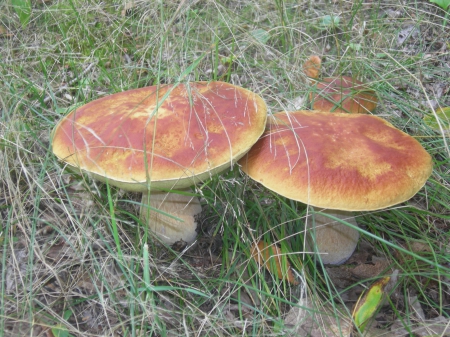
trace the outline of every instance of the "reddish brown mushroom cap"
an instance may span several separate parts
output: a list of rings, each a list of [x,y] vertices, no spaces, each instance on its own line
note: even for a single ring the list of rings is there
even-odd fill
[[[325,208],[351,211],[374,210],[394,205],[410,199],[425,183],[431,173],[432,167],[431,157],[415,139],[392,126],[391,124],[376,116],[339,113],[298,111],[294,112],[276,114],[268,120],[268,130],[240,162],[243,171],[266,187],[286,197],[314,206]]]
[[[317,110],[337,112],[362,113],[367,113],[372,111],[376,108],[377,102],[377,97],[374,91],[369,89],[361,82],[350,77],[343,76],[339,77],[325,78],[320,82],[317,83],[310,97],[313,105],[313,109]]]
[[[320,57],[316,55],[313,55],[309,57],[309,58],[303,65],[303,71],[307,77],[311,78],[312,79],[311,83],[315,83],[315,80],[319,78],[319,76],[321,68],[321,61]]]
[[[264,130],[266,119],[266,107],[264,101],[257,95],[245,89],[222,82],[194,82],[189,84],[153,86],[118,93],[91,102],[69,113],[53,130],[53,151],[58,158],[66,162],[69,166],[89,172],[95,177],[125,189],[136,191],[147,191],[146,181],[151,180],[153,188],[189,187],[199,180],[207,179],[210,175],[225,169],[234,161],[242,157],[256,141]]]

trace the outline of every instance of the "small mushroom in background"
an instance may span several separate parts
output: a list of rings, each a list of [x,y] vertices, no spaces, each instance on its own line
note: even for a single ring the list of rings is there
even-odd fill
[[[377,97],[375,91],[371,90],[362,82],[356,79],[346,76],[336,77],[324,78],[322,81],[318,81],[310,95],[310,99],[314,110],[318,110],[336,112],[344,112],[357,114],[373,112],[377,105]]]
[[[318,81],[315,81],[319,78],[321,67],[321,61],[320,57],[316,55],[312,55],[303,65],[303,71],[306,76],[310,78],[310,82],[312,83],[316,83]]]
[[[191,82],[186,84],[151,86],[118,93],[93,101],[72,111],[57,124],[52,133],[52,146],[54,154],[72,169],[90,174],[94,178],[126,190],[143,193],[141,216],[165,243],[171,244],[180,240],[190,243],[196,238],[196,225],[194,217],[201,210],[198,198],[184,194],[170,193],[174,189],[184,189],[206,180],[216,174],[229,168],[250,149],[264,131],[267,117],[267,108],[262,98],[248,90],[223,82]],[[169,192],[157,192],[162,189]]]
[[[280,112],[269,118],[267,130],[260,139],[239,162],[244,172],[267,188],[283,196],[312,206],[329,210],[354,211],[372,211],[392,206],[408,200],[422,188],[432,171],[432,159],[417,140],[396,128],[386,121],[376,116],[360,114],[334,113],[319,111]],[[328,226],[315,227],[315,231],[323,238],[316,241],[318,253],[342,254],[335,262],[335,256],[321,255],[322,261],[326,263],[343,263],[352,253],[357,244],[358,231],[338,222],[331,227],[331,232],[335,237],[331,240],[323,240],[330,237]],[[340,225],[344,229],[345,233],[340,233]],[[316,225],[322,221],[316,218]],[[341,244],[342,240],[346,240],[346,244]]]
[[[310,77],[310,81],[314,86],[310,95],[310,99],[313,110],[318,110],[334,112],[361,113],[369,113],[376,109],[378,99],[375,91],[370,89],[362,82],[354,78],[346,76],[327,77],[320,80],[321,59],[318,55],[313,55],[303,64],[303,70],[306,76]]]

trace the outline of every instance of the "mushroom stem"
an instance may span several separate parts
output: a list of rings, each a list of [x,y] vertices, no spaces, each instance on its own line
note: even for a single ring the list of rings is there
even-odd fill
[[[359,231],[343,223],[344,222],[357,226],[356,220],[351,212],[336,210],[329,210],[321,209],[309,216],[313,219],[313,229],[309,233],[309,237],[307,241],[308,248],[315,247],[314,250],[319,253],[324,264],[329,264],[338,265],[344,263],[351,256],[355,249],[359,238]],[[336,221],[328,216],[329,215],[343,220],[343,222]]]
[[[194,242],[197,234],[196,231],[197,224],[194,217],[202,211],[199,198],[187,195],[167,192],[151,191],[151,194],[143,193],[140,214],[143,221],[148,224],[149,228],[165,243],[170,245],[178,241],[183,240],[189,244]],[[190,190],[185,191],[190,193]]]

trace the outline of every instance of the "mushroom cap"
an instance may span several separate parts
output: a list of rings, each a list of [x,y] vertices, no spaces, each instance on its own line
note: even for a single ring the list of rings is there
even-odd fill
[[[323,78],[322,82],[317,82],[314,92],[312,92],[310,98],[313,104],[313,109],[317,110],[338,112],[361,113],[367,113],[372,111],[376,108],[377,102],[377,97],[374,91],[367,88],[362,82],[347,76],[340,77]]]
[[[53,153],[72,168],[88,172],[98,179],[131,191],[146,191],[149,186],[158,189],[185,188],[205,179],[225,169],[245,154],[263,133],[267,115],[267,108],[262,98],[248,90],[223,82],[193,82],[185,84],[152,86],[121,92],[96,100],[74,110],[61,120],[53,131]]]
[[[318,207],[351,211],[376,210],[394,205],[410,199],[425,183],[432,171],[432,158],[414,138],[399,130],[383,119],[372,115],[305,111],[277,113],[268,119],[268,130],[244,157],[239,161],[243,171],[266,187],[288,198]]]
[[[321,59],[318,55],[313,55],[309,57],[309,58],[303,65],[303,71],[306,76],[312,79],[311,83],[313,83],[317,82],[315,80],[319,78],[319,76],[321,68]]]

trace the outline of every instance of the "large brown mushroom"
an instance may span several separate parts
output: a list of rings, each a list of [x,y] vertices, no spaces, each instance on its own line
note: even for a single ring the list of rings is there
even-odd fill
[[[245,89],[223,82],[193,82],[185,84],[152,86],[118,93],[91,102],[72,111],[60,121],[53,131],[53,153],[73,170],[80,170],[97,179],[130,191],[143,192],[143,206],[142,215],[162,239],[168,244],[181,240],[192,242],[196,236],[193,215],[201,210],[199,202],[191,196],[184,197],[180,194],[165,193],[157,196],[159,190],[185,189],[230,167],[250,149],[264,131],[266,120],[266,105],[259,96]],[[164,209],[165,215],[152,209]],[[192,214],[184,213],[191,208]]]
[[[279,112],[269,119],[267,131],[245,156],[239,161],[243,171],[256,181],[279,194],[315,207],[346,211],[368,211],[386,208],[408,200],[422,188],[432,171],[432,158],[414,138],[399,130],[386,121],[376,116],[314,111]],[[340,238],[331,239],[335,245],[339,245]],[[317,247],[319,252],[327,251],[327,247]],[[354,234],[346,232],[346,238]],[[338,230],[335,235],[340,235]],[[341,257],[338,262],[343,262]]]

